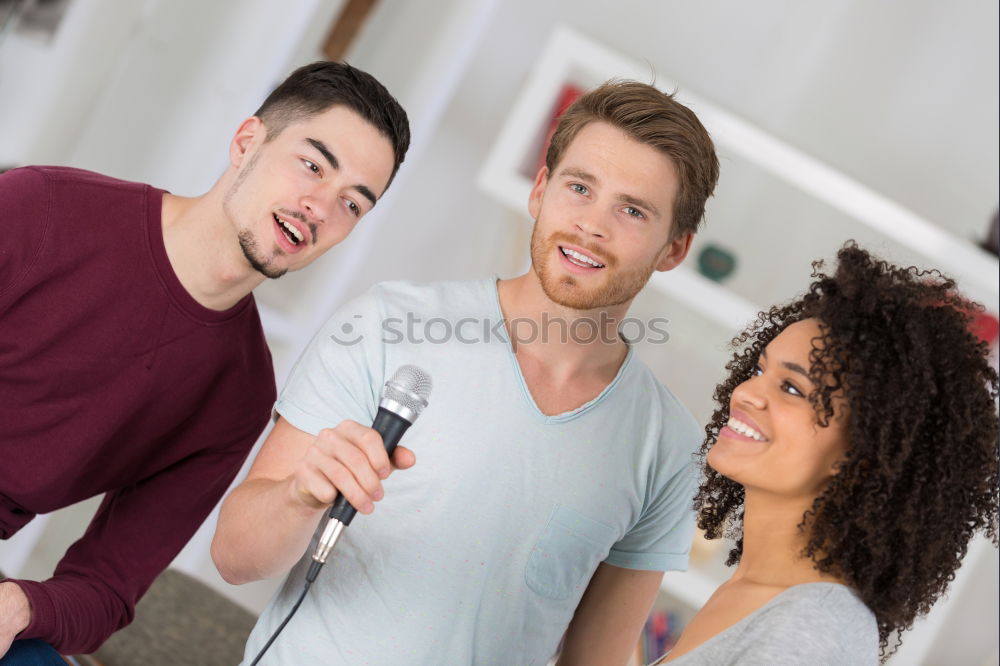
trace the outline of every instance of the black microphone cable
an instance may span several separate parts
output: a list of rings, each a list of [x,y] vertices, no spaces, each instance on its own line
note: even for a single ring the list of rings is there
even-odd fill
[[[307,578],[300,594],[289,613],[268,640],[249,666],[256,666],[259,662],[265,653],[274,642],[278,636],[297,611],[304,599],[313,581]],[[317,566],[317,574],[319,568]]]
[[[401,437],[427,405],[432,386],[430,377],[424,370],[412,365],[405,365],[400,367],[386,384],[372,428],[381,434],[386,452],[391,457]],[[295,614],[301,605],[345,527],[350,524],[358,511],[341,494],[330,508],[327,523],[312,556],[312,561],[306,574],[303,589],[290,611],[259,652],[249,666],[256,666],[263,656]]]

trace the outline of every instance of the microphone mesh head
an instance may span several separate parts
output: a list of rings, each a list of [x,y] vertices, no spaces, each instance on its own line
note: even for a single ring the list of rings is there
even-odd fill
[[[428,373],[415,365],[404,365],[399,368],[385,385],[384,397],[395,401],[407,407],[417,415],[427,406],[432,387],[432,382]]]

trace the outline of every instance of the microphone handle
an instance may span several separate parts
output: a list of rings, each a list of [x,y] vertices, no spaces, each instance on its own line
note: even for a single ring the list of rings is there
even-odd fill
[[[411,423],[397,414],[380,406],[372,426],[382,436],[385,450],[391,457],[399,441]],[[329,518],[341,522],[344,526],[348,526],[358,511],[349,503],[342,493],[333,504],[329,512]]]

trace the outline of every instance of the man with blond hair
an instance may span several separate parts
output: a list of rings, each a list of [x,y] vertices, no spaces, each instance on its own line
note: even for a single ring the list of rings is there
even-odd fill
[[[718,177],[718,163],[710,136],[690,110],[649,85],[612,81],[584,95],[562,117],[527,203],[534,220],[530,272],[512,279],[432,284],[384,283],[340,309],[308,346],[277,403],[278,421],[245,481],[224,502],[213,546],[213,559],[226,580],[239,583],[291,572],[250,636],[245,664],[255,657],[292,609],[310,559],[306,553],[328,505],[341,493],[360,511],[300,608],[266,654],[264,664],[546,664],[564,638],[561,658],[568,664],[624,663],[633,649],[665,570],[685,568],[693,530],[691,502],[695,481],[691,455],[702,439],[697,425],[671,392],[658,381],[617,332],[630,304],[654,271],[670,271],[684,260]],[[434,396],[390,461],[371,423],[383,384],[401,364],[416,364],[434,378]],[[418,319],[443,323],[453,336],[407,336],[393,326]],[[541,325],[558,335],[517,336],[512,323]],[[474,338],[474,331],[492,332],[499,321],[507,336]],[[389,477],[392,467],[411,470]]]

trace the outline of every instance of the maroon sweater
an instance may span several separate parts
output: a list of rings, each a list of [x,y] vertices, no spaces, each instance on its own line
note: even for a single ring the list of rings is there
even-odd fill
[[[69,168],[31,167],[0,174],[0,538],[9,538],[35,516],[101,493],[106,496],[84,536],[71,547],[47,582],[18,581],[34,608],[31,624],[17,638],[41,638],[65,653],[90,652],[133,618],[135,603],[193,534],[225,492],[267,421],[276,395],[271,360],[252,295],[225,312],[209,310],[191,298],[172,271],[164,248],[161,221],[162,190]]]

